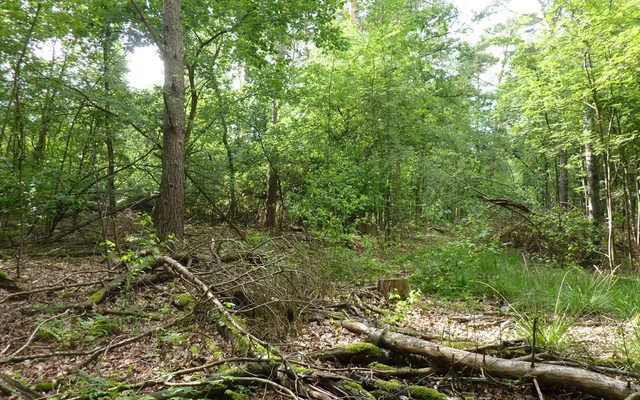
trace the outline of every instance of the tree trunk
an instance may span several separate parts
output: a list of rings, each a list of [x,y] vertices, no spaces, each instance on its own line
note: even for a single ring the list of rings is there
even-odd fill
[[[271,164],[269,164],[268,169],[268,176],[267,195],[265,203],[265,213],[264,226],[270,228],[275,227],[276,217],[277,191],[277,180],[278,180],[276,172]]]
[[[221,114],[221,119],[223,130],[223,136],[222,138],[225,149],[226,150],[229,173],[229,197],[230,203],[228,212],[227,216],[230,220],[234,220],[237,214],[237,203],[235,191],[236,191],[235,186],[236,179],[235,176],[235,168],[234,164],[233,153],[229,144],[228,137],[228,125],[224,113]]]
[[[116,208],[115,187],[115,167],[113,141],[113,132],[111,126],[111,116],[107,111],[104,115],[104,125],[108,160],[106,184],[107,212],[110,213]],[[110,83],[111,77],[110,60],[111,56],[110,52],[112,40],[112,32],[110,24],[107,22],[103,47],[103,76],[105,96],[109,97],[110,93]],[[107,102],[105,107],[108,112],[109,106]]]
[[[561,208],[567,211],[569,204],[568,169],[567,171],[568,156],[567,151],[563,149],[558,156],[558,202]]]
[[[585,142],[584,146],[585,156],[586,182],[586,193],[588,217],[598,221],[602,221],[602,212],[600,204],[600,184],[598,172],[598,167],[597,156],[593,150],[591,135],[592,121],[589,110],[585,110],[583,117],[583,133],[585,137]]]
[[[268,169],[267,196],[265,202],[265,212],[264,227],[271,228],[275,227],[276,217],[277,191],[277,183],[278,179],[277,174],[271,162],[269,162]],[[276,100],[272,99],[272,126],[275,126],[278,117],[277,104]]]
[[[19,88],[19,83],[22,65],[32,38],[33,31],[37,22],[42,6],[42,1],[37,6],[35,13],[24,39],[23,47],[14,67],[13,75],[12,90],[11,90],[0,130],[0,151],[4,140],[5,132],[13,100],[17,101],[17,95]],[[7,143],[7,153],[8,153],[10,145]]]
[[[184,233],[184,184],[185,162],[185,128],[184,83],[184,47],[181,14],[181,0],[164,0],[162,21],[164,45],[162,51],[164,66],[164,107],[163,130],[162,172],[158,205],[157,222],[157,232],[160,239],[165,241],[172,233],[178,241],[183,239]]]

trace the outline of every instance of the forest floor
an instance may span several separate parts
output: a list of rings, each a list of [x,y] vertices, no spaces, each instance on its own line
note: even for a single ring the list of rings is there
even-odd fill
[[[64,309],[61,305],[77,304],[86,300],[103,284],[118,275],[117,265],[109,267],[101,253],[103,247],[78,243],[77,237],[62,244],[29,250],[24,262],[21,279],[33,290],[46,289],[21,299],[0,291],[0,371],[36,389],[43,397],[74,398],[130,397],[174,384],[193,381],[218,370],[217,360],[231,360],[242,355],[209,322],[198,316],[200,304],[195,305],[192,287],[178,279],[142,284],[128,283],[97,304],[79,309]],[[263,338],[282,355],[328,372],[348,371],[357,367],[314,360],[308,355],[363,340],[340,326],[340,319],[362,318],[422,332],[435,341],[452,347],[470,349],[522,339],[518,314],[492,299],[440,300],[428,294],[414,294],[407,300],[387,299],[377,294],[374,286],[361,282],[332,282],[326,286],[304,277],[296,284],[318,286],[295,294],[298,302],[306,303],[293,309],[296,315],[283,317],[276,305],[259,314],[246,305],[261,306],[246,293],[261,289],[256,280],[269,279],[272,275],[258,275],[254,281],[242,282],[244,292],[225,292],[225,304],[232,311],[236,308],[248,317],[248,330]],[[599,316],[581,319],[571,325],[563,339],[562,357],[611,366],[631,333],[630,323]],[[441,375],[412,377],[412,382],[436,389],[454,398],[461,396],[478,399],[501,398],[538,399],[539,395],[531,382],[484,379],[450,379]],[[286,265],[302,275],[310,272],[297,270],[303,264],[319,277],[322,273],[311,260],[296,258],[284,247],[272,246],[268,251],[262,243],[262,265]],[[213,249],[212,240],[233,245],[237,240],[220,240],[221,232],[195,227],[190,237],[192,254],[203,247]],[[227,273],[223,264],[197,264],[194,274],[204,278],[212,268],[218,268],[217,280]],[[288,398],[270,388],[245,389],[252,398]],[[298,237],[283,235],[278,241],[298,248],[309,245]],[[593,397],[568,393],[548,392],[544,398],[588,399]],[[367,303],[364,310],[350,305],[355,292]],[[0,261],[0,270],[14,276],[12,261]],[[321,318],[302,316],[311,310],[332,310]],[[55,310],[34,312],[34,306],[58,306]],[[278,303],[275,293],[263,303]],[[227,274],[239,280],[246,272]],[[189,368],[195,368],[194,372],[178,372]],[[247,269],[236,262],[233,268]],[[277,274],[284,274],[286,270],[279,267]],[[5,393],[5,398],[19,398]]]

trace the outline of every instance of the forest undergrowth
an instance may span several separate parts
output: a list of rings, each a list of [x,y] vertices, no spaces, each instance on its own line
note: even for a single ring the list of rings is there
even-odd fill
[[[382,329],[427,339],[439,345],[513,359],[528,357],[583,368],[634,383],[640,372],[640,343],[638,281],[632,273],[587,269],[573,265],[564,267],[524,254],[488,237],[440,233],[428,228],[406,230],[389,243],[370,235],[353,235],[348,245],[336,244],[302,232],[276,233],[245,228],[246,242],[237,238],[232,230],[194,225],[187,227],[188,241],[173,252],[154,237],[148,219],[131,216],[130,232],[123,228],[114,240],[106,242],[87,240],[101,235],[91,226],[65,242],[30,249],[24,263],[21,279],[27,290],[1,293],[0,312],[3,316],[0,355],[0,390],[9,398],[140,398],[146,394],[156,398],[324,398],[392,398],[540,398],[541,392],[529,378],[503,380],[470,374],[462,367],[443,369],[424,357],[383,349],[377,354],[341,325],[348,321],[365,321]],[[375,283],[386,278],[408,278],[412,289],[407,296],[381,294]],[[542,387],[546,398],[594,398],[574,390]],[[284,372],[272,365],[272,371],[244,373],[266,358],[288,366]],[[1,269],[8,279],[14,276],[11,259],[3,259]],[[191,278],[172,268],[184,267]],[[202,393],[204,381],[213,392]]]

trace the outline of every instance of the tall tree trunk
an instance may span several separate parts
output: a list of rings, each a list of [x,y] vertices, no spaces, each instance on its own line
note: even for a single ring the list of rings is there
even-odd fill
[[[165,241],[171,233],[180,241],[184,236],[184,185],[185,163],[185,117],[184,94],[184,45],[181,15],[181,0],[164,0],[162,20],[163,36],[164,88],[163,149],[161,158],[162,164],[162,170],[157,217],[157,232],[160,239]]]
[[[270,228],[275,227],[276,217],[277,192],[278,190],[277,186],[278,180],[277,174],[271,162],[269,162],[268,169],[267,195],[265,203],[265,213],[264,226]],[[272,126],[276,125],[278,117],[277,104],[276,99],[272,99]]]
[[[623,174],[622,174],[624,197],[625,201],[624,204],[624,208],[626,235],[628,249],[627,254],[630,268],[633,264],[633,246],[634,244],[633,239],[634,235],[633,231],[634,225],[633,218],[633,208],[631,198],[631,193],[629,189],[628,178],[629,180],[628,171],[628,166],[624,152],[622,150]]]
[[[265,213],[264,226],[270,228],[275,227],[276,221],[276,207],[278,199],[278,180],[279,180],[277,172],[274,167],[273,160],[268,159],[268,171],[267,194],[265,202]],[[272,99],[271,119],[273,129],[278,121],[278,111],[276,99]],[[286,46],[284,43],[280,45],[280,57],[284,57],[286,53]]]
[[[37,22],[42,6],[42,1],[37,6],[34,17],[33,17],[27,33],[25,37],[22,49],[14,67],[13,76],[12,89],[5,110],[5,112],[0,130],[0,151],[4,140],[6,126],[9,119],[10,112],[13,100],[17,101],[17,95],[19,88],[19,80],[20,80],[22,64],[26,55],[32,37],[33,31]],[[9,147],[9,143],[7,146],[7,154]]]
[[[584,111],[583,118],[583,132],[585,139],[584,149],[585,153],[586,184],[588,217],[593,219],[596,221],[602,221],[602,212],[600,204],[600,186],[597,157],[593,150],[591,134],[592,128],[592,120],[589,109]]]
[[[116,208],[115,183],[115,167],[113,141],[113,131],[111,127],[111,115],[107,111],[104,115],[104,126],[108,160],[106,184],[107,210],[109,216]],[[105,33],[103,48],[103,76],[105,95],[108,99],[110,92],[111,68],[110,69],[111,56],[110,52],[112,41],[112,32],[110,24],[107,22]],[[106,110],[109,111],[108,102],[105,106]]]
[[[567,171],[568,156],[567,151],[563,149],[558,156],[558,203],[563,209],[567,210],[569,205],[569,201],[568,194],[569,196],[568,177],[568,169]]]
[[[235,170],[233,154],[228,139],[228,125],[224,113],[221,114],[221,119],[223,130],[223,134],[222,139],[226,152],[227,156],[227,160],[229,171],[229,199],[230,203],[227,218],[231,220],[234,220],[237,214],[237,203],[235,191],[236,191],[235,186],[236,181],[235,174]]]

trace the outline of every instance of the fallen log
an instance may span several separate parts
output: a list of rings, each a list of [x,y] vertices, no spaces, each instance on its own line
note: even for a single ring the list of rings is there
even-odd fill
[[[29,287],[25,284],[19,281],[12,279],[5,271],[0,271],[0,289],[3,289],[11,293],[15,293],[29,291]]]
[[[623,400],[640,392],[640,386],[601,374],[577,368],[539,363],[532,366],[532,362],[510,360],[471,352],[448,347],[424,340],[393,332],[372,328],[360,322],[350,321],[343,321],[342,326],[349,331],[367,336],[368,341],[378,346],[407,353],[422,355],[441,365],[450,365],[470,368],[474,372],[497,377],[521,379],[535,379],[543,387],[553,388],[579,392],[610,400]]]

